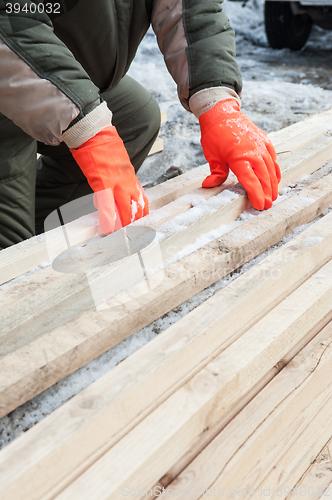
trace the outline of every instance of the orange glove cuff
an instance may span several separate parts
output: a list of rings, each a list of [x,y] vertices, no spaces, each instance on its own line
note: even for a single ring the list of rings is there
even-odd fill
[[[209,131],[211,127],[213,127],[216,123],[220,123],[220,121],[224,119],[226,115],[236,111],[240,112],[240,106],[238,102],[234,99],[228,99],[219,102],[211,109],[202,114],[199,119],[201,131],[202,136]]]

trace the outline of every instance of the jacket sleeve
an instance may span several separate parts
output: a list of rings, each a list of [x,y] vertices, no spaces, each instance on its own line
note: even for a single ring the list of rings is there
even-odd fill
[[[189,98],[199,91],[210,88],[225,87],[239,93],[242,87],[241,74],[235,59],[235,40],[234,31],[230,26],[229,21],[221,6],[222,0],[154,0],[152,16],[152,26],[157,36],[158,44],[164,56],[168,70],[177,84],[179,97],[185,108],[189,110]]]
[[[54,34],[51,21],[46,14],[31,14],[7,12],[6,1],[0,0],[0,112],[9,118],[29,135],[38,140],[47,144],[58,145],[62,139],[62,134],[74,120],[78,120],[97,107],[100,103],[99,90],[93,83],[69,50]],[[16,0],[14,4],[19,4],[22,9],[27,0]]]

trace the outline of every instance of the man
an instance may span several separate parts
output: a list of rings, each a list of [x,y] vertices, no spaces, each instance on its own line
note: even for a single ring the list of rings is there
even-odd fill
[[[151,22],[168,69],[177,84],[180,101],[187,110],[193,112],[200,121],[203,150],[212,172],[203,183],[204,187],[216,186],[224,182],[231,167],[247,192],[252,205],[260,210],[269,208],[276,198],[280,172],[273,147],[265,134],[240,112],[241,76],[235,60],[234,33],[222,9],[220,0],[66,0],[60,2],[21,0],[11,2],[0,0],[0,248],[7,247],[42,231],[45,218],[55,209],[73,200],[94,192],[94,204],[98,209],[101,228],[106,235],[114,230],[116,222],[126,225],[148,213],[148,201],[135,174],[150,150],[160,128],[160,112],[154,98],[136,82],[125,75]],[[41,153],[36,170],[36,151]]]

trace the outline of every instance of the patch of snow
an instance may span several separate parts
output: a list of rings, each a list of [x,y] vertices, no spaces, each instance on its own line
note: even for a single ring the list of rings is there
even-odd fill
[[[311,237],[306,239],[308,240],[306,241],[313,243],[318,243],[322,241],[323,241],[324,238],[322,237]]]
[[[164,267],[166,267],[171,264],[192,253],[205,245],[218,238],[242,224],[245,221],[235,221],[231,223],[226,225],[221,225],[217,228],[208,232],[203,234],[196,239],[194,243],[191,244],[184,247],[170,259],[166,261]]]
[[[141,207],[143,211],[145,207],[145,201],[143,195],[142,189],[140,187],[140,194],[138,199],[138,203],[140,207]]]
[[[133,199],[131,202],[131,222],[134,222],[136,214],[138,210],[138,208],[137,204]]]
[[[81,222],[86,225],[91,226],[97,226],[99,225],[99,221],[98,212],[94,212],[94,213],[89,214],[81,217]]]
[[[185,229],[190,225],[200,220],[205,216],[216,212],[221,207],[238,198],[239,194],[234,191],[229,190],[225,190],[215,196],[214,196],[207,200],[203,199],[200,203],[195,203],[192,208],[174,217],[158,227],[158,231],[168,236],[169,236]],[[190,195],[187,195],[181,198],[184,202],[190,200]]]

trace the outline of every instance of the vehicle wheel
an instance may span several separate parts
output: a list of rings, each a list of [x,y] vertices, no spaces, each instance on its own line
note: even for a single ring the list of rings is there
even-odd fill
[[[300,50],[305,44],[308,39],[312,25],[312,21],[308,14],[304,14],[294,15],[291,8],[290,2],[286,1],[265,1],[265,28],[268,41],[271,47],[276,49],[289,48],[292,50]]]

